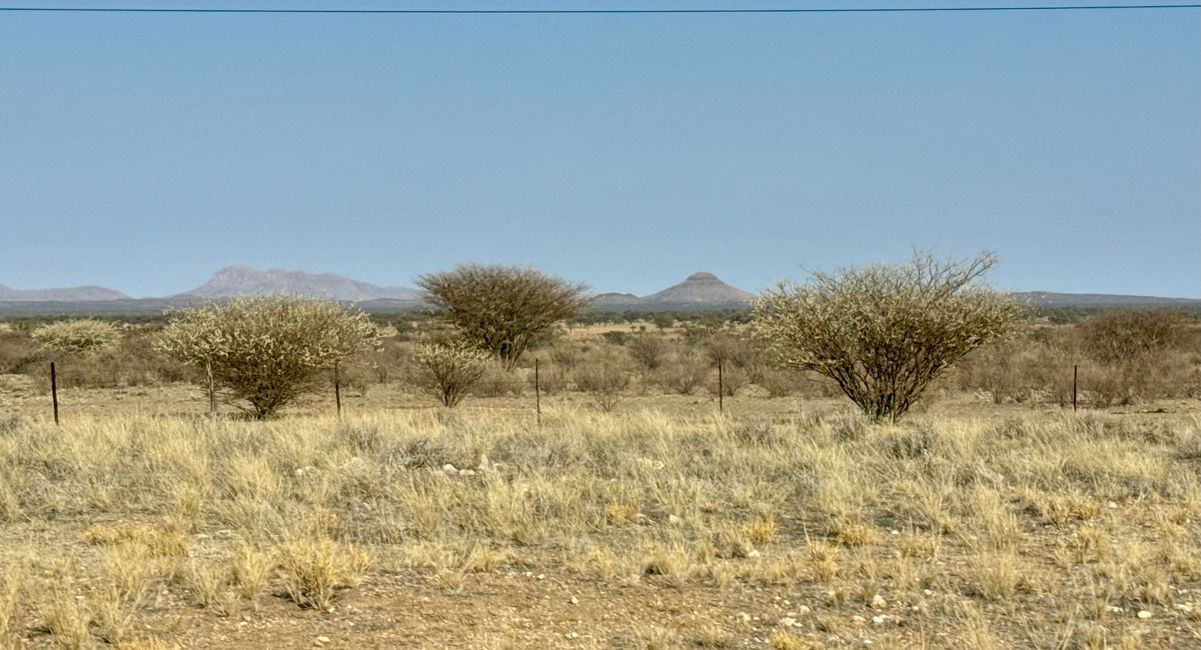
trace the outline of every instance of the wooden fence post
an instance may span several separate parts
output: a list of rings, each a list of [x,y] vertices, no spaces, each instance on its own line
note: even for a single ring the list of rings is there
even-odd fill
[[[721,360],[719,360],[717,365],[718,369],[719,399],[719,413],[724,412],[724,381],[723,364]]]
[[[336,408],[336,415],[339,420],[341,418],[342,410],[342,406],[340,392],[340,370],[338,360],[334,360],[334,365],[333,371],[334,379],[334,388]]]
[[[217,416],[217,408],[215,394],[215,383],[211,363],[211,359],[206,358],[205,368],[209,401],[209,414],[211,420],[215,420]]]
[[[540,367],[539,359],[535,358],[535,385],[536,407],[536,421],[539,428],[541,424],[540,387]]]
[[[50,376],[52,399],[52,404],[54,421],[56,425],[59,425],[59,408],[57,394],[57,390],[56,367],[54,362],[50,362]]]

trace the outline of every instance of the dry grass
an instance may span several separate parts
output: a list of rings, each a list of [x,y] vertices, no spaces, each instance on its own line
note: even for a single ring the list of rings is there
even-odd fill
[[[518,631],[496,628],[477,633],[423,638],[434,646],[485,639],[484,647],[839,647],[872,641],[885,647],[1120,647],[1136,638],[1142,647],[1186,647],[1201,643],[1201,503],[1196,448],[1201,420],[1195,415],[1083,415],[1013,411],[988,417],[930,413],[897,427],[871,426],[844,412],[777,419],[671,415],[659,410],[598,411],[547,407],[539,429],[522,412],[405,410],[333,418],[299,416],[272,422],[224,422],[134,415],[71,418],[61,428],[27,417],[0,433],[0,649],[51,640],[60,647],[166,648],[189,640],[162,621],[188,616],[215,628],[247,616],[301,617],[305,608],[354,621],[368,638],[385,626],[423,626],[425,618],[369,621],[370,599],[412,592],[450,609],[528,584],[581,626]],[[628,600],[631,611],[661,612],[642,620],[607,614]],[[591,590],[605,594],[576,605],[571,594]],[[14,544],[37,533],[36,553]]]

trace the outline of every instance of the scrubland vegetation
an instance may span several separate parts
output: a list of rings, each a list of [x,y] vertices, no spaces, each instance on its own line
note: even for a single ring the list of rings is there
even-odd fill
[[[330,307],[271,300],[233,305],[255,336],[204,324],[217,311],[191,313],[170,323],[0,327],[0,648],[420,647],[711,648],[911,647],[1168,648],[1201,647],[1201,419],[1198,409],[1201,333],[1193,317],[1166,311],[1113,311],[1068,325],[1006,316],[1011,306],[982,293],[941,314],[904,305],[851,312],[853,327],[832,311],[816,321],[823,348],[800,335],[782,350],[783,333],[743,319],[580,324],[533,319],[536,329],[502,335],[479,319],[477,346],[447,314],[373,324]],[[867,409],[830,369],[842,372],[831,349],[855,350],[853,372],[868,372],[872,350],[914,379],[901,410]],[[803,335],[807,289],[781,288],[772,318]],[[64,425],[50,421],[44,365],[58,362]],[[287,378],[288,400],[256,405],[261,390],[276,396],[275,375]],[[903,366],[923,333],[935,348],[916,366]],[[968,316],[989,319],[989,327],[961,339]],[[251,351],[284,370],[259,373]],[[1079,366],[1078,411],[1071,409],[1074,366]],[[210,415],[209,384],[223,401]],[[335,415],[334,384],[346,407]],[[60,338],[101,343],[49,345]],[[289,317],[255,318],[258,308]],[[270,322],[287,325],[272,341]]]

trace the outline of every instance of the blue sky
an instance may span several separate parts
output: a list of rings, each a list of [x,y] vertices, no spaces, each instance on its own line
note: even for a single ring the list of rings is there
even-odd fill
[[[329,271],[380,284],[410,284],[415,276],[466,261],[532,264],[603,291],[653,292],[703,269],[749,291],[815,269],[904,259],[915,246],[962,257],[993,249],[1002,259],[992,283],[1005,289],[1201,296],[1201,11],[944,14],[509,16],[0,15],[0,283],[20,288],[99,284],[144,297],[191,289],[226,264]],[[334,6],[332,1],[192,3],[192,6]],[[497,1],[505,6],[622,6],[618,3]],[[768,6],[889,5],[777,0]],[[357,2],[340,7],[429,6],[436,3]],[[679,0],[674,6],[729,6],[749,3]]]

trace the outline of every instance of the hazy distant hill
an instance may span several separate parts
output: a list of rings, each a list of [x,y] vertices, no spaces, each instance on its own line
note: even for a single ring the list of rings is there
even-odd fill
[[[642,297],[626,293],[608,293],[597,295],[593,303],[593,308],[603,310],[692,308],[748,306],[755,297],[754,295],[725,283],[711,273],[699,272],[691,275],[682,282],[661,291]]]
[[[0,284],[0,301],[47,302],[83,302],[128,299],[127,295],[115,290],[98,286],[88,286],[61,288],[19,290]]]
[[[1201,299],[1107,294],[1084,294],[1041,292],[1016,292],[1014,296],[1037,306],[1054,307],[1164,307],[1177,306],[1187,308],[1201,307]]]
[[[422,307],[418,290],[402,287],[382,287],[329,273],[317,274],[276,269],[261,271],[238,265],[221,269],[207,282],[196,289],[169,297],[134,299],[116,290],[95,286],[26,290],[18,290],[0,284],[0,316],[57,315],[155,315],[165,310],[240,296],[285,294],[328,298],[357,304],[359,308],[376,313],[395,313]],[[682,282],[658,292],[641,297],[628,293],[606,293],[595,296],[591,309],[598,311],[636,311],[640,312],[748,308],[755,295],[727,284],[711,273],[698,272],[691,275]],[[1201,311],[1201,299],[1099,294],[1077,294],[1046,292],[1021,292],[1012,294],[1038,307],[1053,308],[1085,308],[1174,307]]]
[[[346,301],[377,300],[381,299],[411,301],[420,298],[416,290],[403,287],[382,287],[329,273],[314,274],[301,271],[274,269],[259,271],[246,266],[236,265],[220,269],[204,284],[181,295],[212,299],[280,294],[327,298]]]

